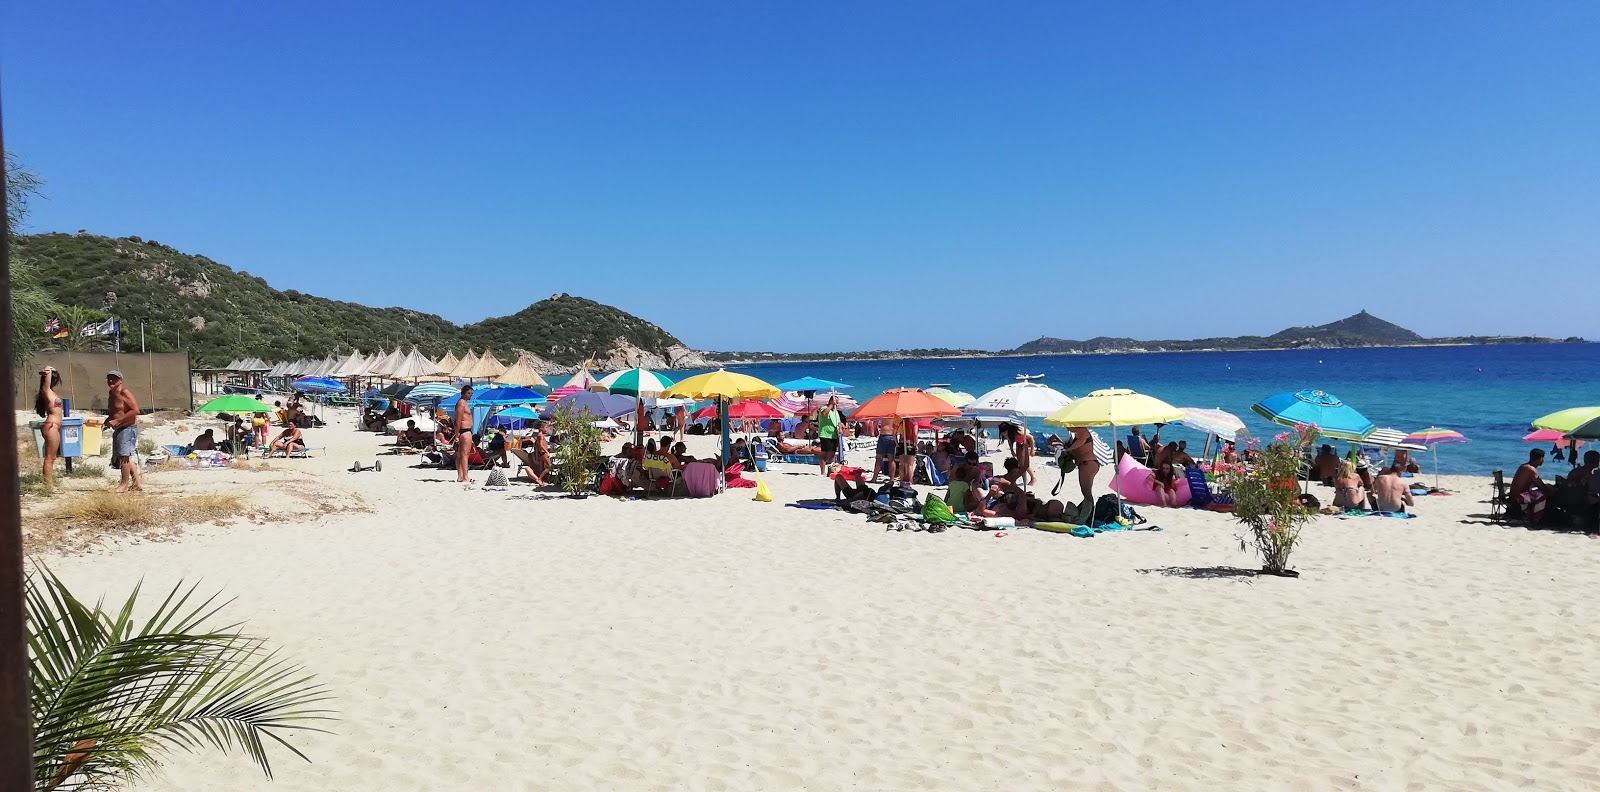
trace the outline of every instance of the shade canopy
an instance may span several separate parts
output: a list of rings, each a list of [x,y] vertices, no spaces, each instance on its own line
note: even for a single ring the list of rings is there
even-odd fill
[[[421,354],[417,348],[413,347],[409,353],[390,370],[389,376],[395,379],[403,380],[445,374],[446,371]]]
[[[344,377],[359,376],[365,371],[368,361],[359,351],[353,351],[350,356],[343,361],[337,369],[333,372],[334,376]]]
[[[314,392],[336,393],[346,391],[346,386],[336,380],[323,377],[304,377],[291,382],[292,387],[296,390]]]
[[[851,389],[851,385],[810,376],[806,376],[795,380],[777,384],[776,387],[784,391],[808,392]]]
[[[401,382],[394,382],[377,391],[375,395],[379,397],[392,398],[403,398],[416,386]]]
[[[1126,426],[1173,422],[1181,420],[1185,415],[1183,411],[1157,398],[1126,389],[1099,389],[1045,417],[1045,423],[1065,427]]]
[[[632,368],[613,373],[599,380],[596,385],[611,393],[644,397],[656,397],[673,385],[673,381],[660,373],[641,368]]]
[[[459,363],[459,359],[452,352],[448,351],[445,356],[435,361],[435,365],[444,372],[449,373]]]
[[[773,405],[783,411],[793,414],[801,415],[813,413],[817,408],[826,404],[827,400],[831,398],[835,400],[837,408],[843,412],[847,412],[854,409],[859,404],[853,398],[847,395],[833,392],[818,394],[808,400],[802,392],[785,392],[784,395],[773,401]]]
[[[678,382],[662,392],[662,396],[700,399],[724,398],[766,399],[779,397],[783,394],[779,388],[752,376],[720,369],[716,371],[690,377]]]
[[[520,359],[495,378],[496,384],[514,385],[526,387],[548,387],[548,383],[536,372],[532,368],[525,359]]]
[[[458,375],[468,379],[490,379],[496,377],[505,372],[506,366],[495,357],[489,348],[484,352],[466,372]]]
[[[475,352],[469,349],[467,355],[459,360],[448,372],[451,376],[462,377],[466,376],[467,372],[471,371],[478,361],[478,357]]]
[[[901,388],[889,390],[866,401],[849,414],[849,420],[874,420],[916,418],[934,418],[962,415],[961,411],[942,400],[920,389]]]
[[[1241,419],[1229,412],[1219,409],[1180,407],[1185,416],[1178,423],[1206,434],[1215,435],[1224,439],[1239,440],[1241,436],[1248,435],[1248,431]]]
[[[1468,438],[1456,431],[1435,427],[1430,427],[1426,429],[1411,433],[1404,438],[1405,442],[1426,446],[1433,446],[1441,444],[1453,444],[1470,442]]]
[[[561,411],[570,411],[574,413],[586,412],[597,418],[613,418],[631,413],[635,410],[638,401],[634,397],[616,394],[580,390],[548,403],[540,415],[548,419]]]
[[[271,413],[274,408],[252,397],[236,394],[230,394],[211,400],[197,408],[194,412],[201,413],[218,413],[222,412],[237,413]]]
[[[1553,430],[1564,433],[1572,431],[1585,424],[1600,418],[1600,406],[1570,408],[1553,413],[1541,417],[1532,422],[1532,428]]]
[[[586,364],[571,376],[562,387],[574,387],[580,389],[588,389],[597,384],[597,380],[592,374]]]
[[[1024,380],[1006,385],[983,394],[962,408],[962,412],[969,415],[995,415],[1025,418],[1043,418],[1072,403],[1071,399],[1064,394],[1043,384]]]
[[[1315,425],[1322,436],[1351,440],[1362,440],[1377,427],[1358,411],[1343,402],[1335,395],[1320,390],[1306,389],[1295,392],[1285,392],[1272,395],[1252,406],[1253,411],[1272,422],[1287,426]]]

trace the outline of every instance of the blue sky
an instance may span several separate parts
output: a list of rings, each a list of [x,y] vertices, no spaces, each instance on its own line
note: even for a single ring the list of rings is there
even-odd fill
[[[934,3],[748,3],[339,4],[0,3],[0,70],[8,146],[49,181],[31,229],[142,235],[264,277],[275,286],[379,305],[406,305],[465,322],[513,312],[556,291],[586,296],[638,313],[700,348],[792,351],[933,346],[1009,347],[1040,335],[1168,337],[1268,332],[1366,310],[1430,335],[1507,332],[1600,337],[1593,301],[1600,265],[1600,3]],[[852,322],[818,299],[881,307]],[[959,320],[966,308],[995,311],[995,321]]]

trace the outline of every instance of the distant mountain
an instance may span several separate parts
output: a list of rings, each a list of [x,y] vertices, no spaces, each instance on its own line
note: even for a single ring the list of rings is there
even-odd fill
[[[1095,338],[1083,341],[1044,337],[1024,343],[1009,352],[1017,355],[1220,350],[1246,350],[1464,344],[1521,343],[1555,343],[1556,339],[1540,337],[1474,336],[1470,337],[1428,338],[1363,311],[1346,318],[1316,327],[1291,327],[1270,336],[1250,336],[1173,340],[1140,341],[1129,338]],[[1572,338],[1569,342],[1583,340]]]
[[[561,293],[514,314],[461,327],[439,316],[406,308],[377,308],[271,287],[265,280],[206,258],[138,237],[110,238],[81,232],[77,234],[45,234],[15,237],[14,252],[39,266],[45,288],[62,304],[102,310],[122,320],[122,349],[139,349],[140,318],[145,318],[144,343],[152,351],[176,350],[179,340],[197,364],[222,364],[239,357],[259,357],[270,361],[416,345],[430,356],[490,347],[503,359],[524,349],[553,364],[572,365],[594,355],[608,362],[665,366],[672,362],[687,366],[703,363],[667,331],[613,307]]]

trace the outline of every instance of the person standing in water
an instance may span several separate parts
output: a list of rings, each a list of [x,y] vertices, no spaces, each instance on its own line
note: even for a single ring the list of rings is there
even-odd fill
[[[456,451],[456,465],[459,483],[471,483],[468,473],[473,442],[472,432],[473,424],[470,403],[473,392],[471,385],[463,385],[460,390],[460,396],[455,408],[454,423]]]
[[[62,400],[56,395],[54,388],[62,384],[59,372],[48,366],[40,371],[40,383],[36,401],[36,412],[44,419],[41,431],[43,442],[43,482],[46,487],[52,487],[55,462],[61,450],[61,433],[64,412]]]
[[[142,491],[142,485],[135,458],[138,442],[137,421],[140,409],[135,398],[125,385],[122,373],[118,370],[112,370],[107,374],[108,396],[108,412],[107,425],[113,429],[112,450],[112,464],[120,469],[121,476],[117,492]]]

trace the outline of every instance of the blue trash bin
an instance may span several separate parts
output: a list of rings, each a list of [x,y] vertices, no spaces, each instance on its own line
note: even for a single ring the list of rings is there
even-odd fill
[[[82,457],[82,440],[84,419],[80,417],[64,417],[62,427],[60,457]],[[44,441],[42,433],[43,420],[36,420],[29,422],[33,432],[37,457],[42,459],[44,455]]]

